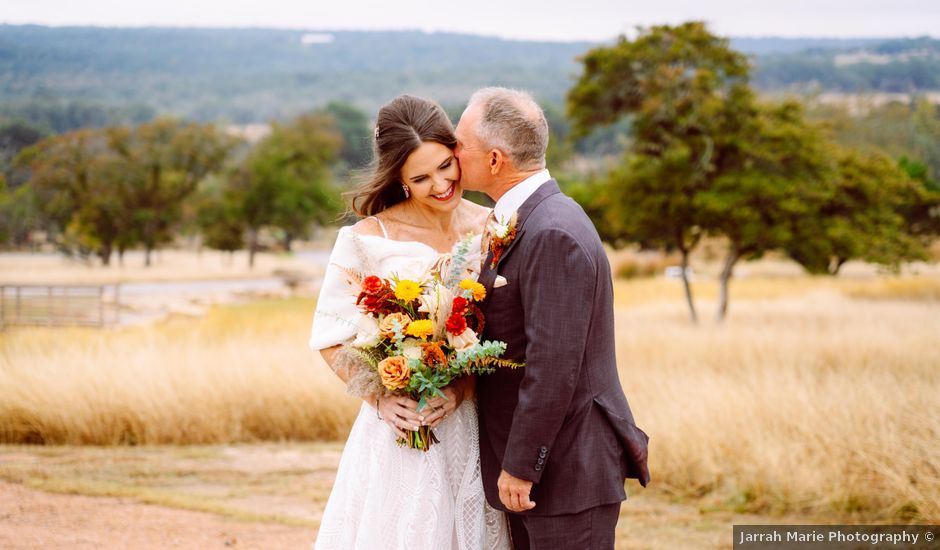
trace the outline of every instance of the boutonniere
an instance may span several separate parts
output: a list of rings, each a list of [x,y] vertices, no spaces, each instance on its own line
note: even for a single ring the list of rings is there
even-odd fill
[[[517,223],[518,217],[515,211],[507,221],[496,220],[492,221],[487,229],[490,235],[490,242],[489,246],[492,254],[491,268],[495,268],[503,253],[515,238],[517,234]]]

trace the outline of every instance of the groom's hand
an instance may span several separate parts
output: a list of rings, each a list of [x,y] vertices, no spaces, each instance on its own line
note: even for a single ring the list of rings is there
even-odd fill
[[[497,482],[500,500],[507,509],[513,512],[521,512],[533,509],[537,504],[528,499],[534,482],[525,480],[515,477],[503,470],[500,475]]]

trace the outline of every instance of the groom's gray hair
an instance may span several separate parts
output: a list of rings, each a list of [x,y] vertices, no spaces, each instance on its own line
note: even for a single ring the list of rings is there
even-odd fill
[[[472,95],[468,103],[468,108],[479,104],[481,108],[481,119],[477,129],[477,136],[487,147],[502,150],[510,159],[517,170],[531,170],[545,168],[545,155],[549,139],[548,124],[541,108],[531,95],[523,91],[497,87],[488,87],[479,90]]]

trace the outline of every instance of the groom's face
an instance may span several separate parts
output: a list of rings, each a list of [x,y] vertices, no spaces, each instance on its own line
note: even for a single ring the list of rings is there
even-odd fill
[[[476,191],[485,191],[491,175],[486,162],[487,151],[484,145],[479,139],[476,131],[480,118],[479,108],[472,106],[467,108],[462,115],[455,130],[457,141],[455,155],[459,161],[461,172],[461,188]]]

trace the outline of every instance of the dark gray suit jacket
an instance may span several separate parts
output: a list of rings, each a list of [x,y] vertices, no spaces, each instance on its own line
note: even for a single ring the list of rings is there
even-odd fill
[[[645,486],[650,478],[647,463],[647,435],[636,426],[619,379],[616,363],[612,280],[608,260],[595,228],[580,206],[561,192],[553,179],[537,189],[518,210],[517,236],[509,245],[494,270],[489,256],[479,277],[488,294],[481,307],[485,317],[483,339],[507,342],[506,358],[527,363],[524,369],[497,369],[496,373],[479,377],[477,383],[481,440],[481,465],[486,498],[493,507],[506,511],[498,498],[497,479],[502,469],[519,478],[535,482],[530,497],[537,505],[528,515],[558,515],[578,512],[599,505],[625,500],[624,479],[633,477]],[[493,287],[497,274],[507,278],[507,285]]]

